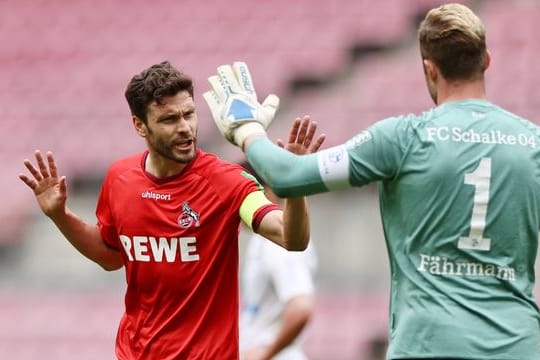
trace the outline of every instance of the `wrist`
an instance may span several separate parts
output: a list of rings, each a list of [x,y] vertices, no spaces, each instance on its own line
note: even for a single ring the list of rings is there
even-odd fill
[[[257,122],[248,122],[237,127],[234,131],[233,137],[234,143],[242,149],[244,149],[246,144],[245,143],[248,138],[251,139],[257,137],[264,136],[266,135],[266,131],[261,123]]]
[[[62,207],[62,208],[46,211],[44,211],[45,215],[51,219],[54,223],[63,223],[68,216],[68,211],[66,207]]]

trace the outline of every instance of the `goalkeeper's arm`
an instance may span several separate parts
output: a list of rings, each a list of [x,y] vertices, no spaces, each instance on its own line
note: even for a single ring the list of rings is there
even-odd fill
[[[344,147],[332,148],[308,155],[296,155],[273,144],[265,135],[255,134],[246,138],[244,150],[250,163],[256,171],[278,196],[284,198],[306,196],[349,187],[348,176],[348,156]],[[344,153],[344,159],[338,170],[334,165],[330,173],[325,170],[328,161],[336,151]]]
[[[232,65],[222,65],[217,68],[217,74],[208,78],[211,89],[202,95],[208,104],[215,122],[222,135],[232,143],[242,148],[251,164],[278,196],[283,197],[297,197],[335,190],[350,186],[348,178],[348,154],[344,147],[331,148],[316,154],[298,156],[280,148],[267,139],[266,130],[274,117],[279,105],[279,98],[274,95],[268,95],[261,105],[257,99],[251,76],[246,64],[242,62],[236,62]]]

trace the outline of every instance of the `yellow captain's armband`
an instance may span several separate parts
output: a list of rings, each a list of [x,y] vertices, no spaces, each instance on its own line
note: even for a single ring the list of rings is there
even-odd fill
[[[240,216],[244,223],[252,230],[252,225],[253,217],[256,211],[260,208],[265,205],[272,204],[270,200],[266,198],[263,191],[254,191],[246,196],[240,207]]]

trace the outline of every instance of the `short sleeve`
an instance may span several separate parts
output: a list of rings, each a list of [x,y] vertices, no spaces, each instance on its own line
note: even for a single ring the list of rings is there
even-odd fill
[[[107,245],[115,249],[119,249],[118,235],[117,230],[114,224],[114,220],[110,205],[110,183],[110,178],[106,177],[99,195],[96,210],[96,214],[98,226],[103,240]]]
[[[212,185],[221,196],[225,202],[229,204],[230,208],[237,212],[240,217],[240,209],[245,200],[251,193],[258,192],[262,192],[262,187],[252,174],[239,165],[230,163],[223,163],[217,168],[219,171],[213,174],[212,175],[210,180]]]

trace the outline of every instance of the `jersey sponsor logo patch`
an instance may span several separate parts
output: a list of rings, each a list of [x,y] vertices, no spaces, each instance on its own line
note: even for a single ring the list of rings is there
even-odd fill
[[[141,193],[141,198],[146,199],[162,200],[169,201],[171,200],[171,194],[165,194],[157,193],[150,191],[146,191]]]
[[[187,201],[182,204],[182,212],[178,218],[178,224],[183,228],[188,228],[192,226],[199,227],[200,225],[200,214],[192,209]]]
[[[472,117],[477,119],[481,119],[486,117],[486,113],[483,112],[473,111],[472,110],[471,115]]]
[[[443,256],[428,254],[420,254],[419,265],[417,268],[418,271],[424,273],[428,273],[432,275],[448,277],[450,276],[459,277],[479,278],[480,277],[490,277],[508,281],[516,281],[516,271],[513,267],[503,266],[475,261],[453,260]]]
[[[198,261],[200,257],[197,250],[197,241],[195,237],[173,237],[137,235],[131,237],[123,234],[118,237],[126,254],[129,261],[146,262],[166,262],[170,263],[178,261],[183,262],[189,262]]]

